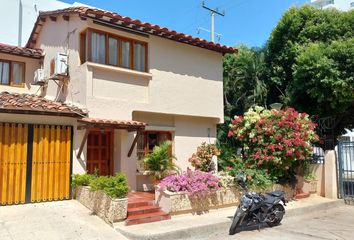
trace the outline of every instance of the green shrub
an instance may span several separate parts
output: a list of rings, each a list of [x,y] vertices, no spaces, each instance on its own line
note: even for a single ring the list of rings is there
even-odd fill
[[[243,172],[246,176],[246,184],[248,189],[251,190],[255,190],[266,189],[273,185],[273,184],[276,180],[271,177],[264,169],[246,167],[245,163],[240,159],[236,159],[233,167],[228,167],[229,175],[233,176],[234,177],[239,173]]]
[[[79,186],[89,186],[90,183],[92,179],[96,178],[96,176],[91,174],[74,174],[72,177],[72,184],[71,184],[73,188],[75,188]]]
[[[92,191],[102,190],[103,191],[109,196],[113,198],[122,198],[126,197],[127,194],[129,189],[125,175],[122,173],[117,173],[116,175],[112,176],[102,176],[95,178],[91,180],[89,186],[90,186]]]

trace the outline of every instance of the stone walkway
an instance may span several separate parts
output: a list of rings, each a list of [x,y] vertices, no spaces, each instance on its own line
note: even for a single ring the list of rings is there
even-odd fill
[[[111,227],[98,217],[90,214],[90,211],[75,200],[63,201],[21,205],[11,206],[0,206],[0,240],[67,240],[91,240],[96,239],[108,240],[113,239],[118,240],[126,238],[118,233]]]

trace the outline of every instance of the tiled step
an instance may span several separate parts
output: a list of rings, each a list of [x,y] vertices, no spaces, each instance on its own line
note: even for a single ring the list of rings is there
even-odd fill
[[[149,213],[141,214],[129,216],[128,217],[126,220],[126,225],[131,225],[147,223],[159,221],[167,220],[171,219],[171,216],[168,214],[159,210],[160,211]]]
[[[142,206],[138,207],[128,208],[128,216],[139,215],[148,213],[157,212],[161,209],[160,208],[159,206],[152,205],[148,205],[146,206]]]
[[[295,199],[301,199],[306,198],[310,196],[310,193],[306,193],[302,192],[303,193],[298,193],[295,195]]]
[[[128,209],[131,208],[133,208],[145,206],[154,206],[155,202],[154,204],[154,201],[143,201],[139,200],[135,201],[130,201],[129,199],[128,204]]]

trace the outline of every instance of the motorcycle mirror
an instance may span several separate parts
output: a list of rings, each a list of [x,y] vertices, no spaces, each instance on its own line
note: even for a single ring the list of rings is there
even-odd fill
[[[241,172],[237,174],[236,177],[235,176],[237,182],[242,183],[246,182],[246,175],[242,172]]]

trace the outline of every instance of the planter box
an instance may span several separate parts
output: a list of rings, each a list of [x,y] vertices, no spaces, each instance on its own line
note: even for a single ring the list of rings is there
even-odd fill
[[[196,198],[190,197],[185,193],[175,193],[167,191],[160,192],[158,188],[155,191],[155,199],[156,203],[160,206],[163,211],[174,215],[186,213],[201,214],[207,212],[211,209],[214,209],[238,205],[241,193],[239,189],[233,188],[228,188],[219,190],[212,194],[206,197],[202,198]],[[266,190],[251,190],[253,191],[266,193],[265,192],[280,190],[285,192],[285,198],[287,202],[293,199],[295,195],[295,189],[290,186],[286,185],[275,184],[270,188]]]
[[[285,199],[286,201],[290,201],[293,200],[296,193],[296,191],[295,187],[291,187],[290,185],[286,185],[274,184],[272,187],[271,191],[275,191],[277,190],[284,191],[285,193]]]
[[[234,188],[228,188],[219,190],[205,197],[201,198],[196,198],[190,197],[185,193],[175,193],[167,191],[160,192],[157,188],[155,191],[155,200],[157,204],[161,207],[161,210],[172,215],[187,213],[200,214],[207,212],[211,209],[214,209],[237,205],[239,202],[240,193],[238,189]]]
[[[316,193],[317,191],[317,180],[314,180],[310,181],[304,180],[302,190],[304,191],[302,192],[309,193]]]
[[[128,200],[127,198],[121,199],[113,199],[105,194],[103,191],[90,191],[89,187],[80,186],[75,189],[75,199],[92,211],[95,214],[104,220],[108,223],[112,224],[112,223],[124,220],[127,216],[127,210]]]

